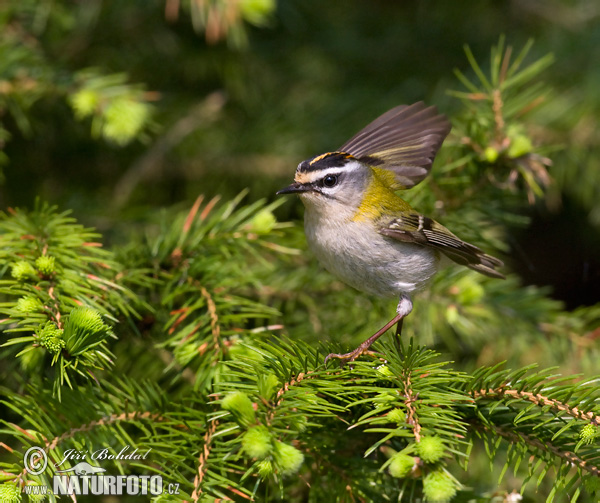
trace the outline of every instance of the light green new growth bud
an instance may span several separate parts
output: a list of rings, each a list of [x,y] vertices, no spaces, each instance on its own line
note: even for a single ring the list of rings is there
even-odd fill
[[[263,26],[268,19],[269,14],[275,9],[276,4],[275,0],[241,0],[239,5],[242,16],[245,20],[257,26]]]
[[[68,322],[75,327],[86,331],[87,332],[96,333],[104,331],[107,328],[100,314],[96,310],[86,307],[77,307],[71,311]]]
[[[277,221],[275,217],[271,211],[264,209],[255,214],[249,224],[249,230],[257,234],[267,234],[272,231]]]
[[[531,152],[533,148],[531,141],[527,136],[523,135],[516,135],[511,141],[508,151],[508,156],[513,159],[520,157],[526,154]]]
[[[493,147],[489,146],[487,147],[486,147],[483,153],[483,157],[486,161],[490,163],[494,163],[498,158],[499,154],[498,150]]]
[[[104,137],[118,144],[123,145],[127,144],[137,136],[144,126],[150,115],[150,105],[136,100],[130,97],[123,96],[116,98],[108,105],[104,111],[104,121],[102,132]]]
[[[388,467],[390,474],[394,477],[399,478],[403,478],[410,474],[415,466],[415,462],[414,457],[408,455],[403,453],[396,453],[393,457]]]
[[[222,408],[232,413],[239,424],[246,426],[251,425],[255,420],[255,412],[251,400],[246,393],[239,391],[229,393],[225,396],[221,403]]]
[[[32,296],[23,297],[18,300],[15,309],[22,313],[33,313],[38,312],[42,310],[43,306],[39,299]]]
[[[49,353],[54,355],[59,353],[66,345],[63,335],[64,331],[58,328],[54,323],[49,321],[44,326],[39,328],[36,332],[39,338],[39,344],[47,349]]]
[[[22,499],[21,491],[17,485],[13,483],[10,482],[0,485],[0,501],[4,503],[19,503]]]
[[[387,417],[389,421],[397,424],[401,424],[405,423],[406,419],[406,416],[403,410],[399,408],[395,408],[390,411],[387,415]]]
[[[70,104],[74,111],[76,118],[82,119],[93,114],[97,108],[99,103],[99,96],[97,92],[93,90],[83,88],[69,98]]]
[[[43,340],[49,338],[62,337],[64,331],[58,327],[55,323],[48,321],[44,326],[39,328],[37,332],[39,337]]]
[[[48,276],[52,275],[55,271],[55,257],[42,255],[36,259],[35,264],[37,268],[44,276]]]
[[[91,308],[84,306],[75,308],[71,311],[64,326],[64,338],[66,342],[66,347],[71,355],[76,356],[97,345],[112,334],[111,327],[105,324],[99,312]]]
[[[276,375],[272,373],[267,374],[259,375],[257,384],[260,395],[267,400],[270,400],[275,391],[279,389],[280,385],[279,380]]]
[[[587,444],[593,443],[596,438],[599,434],[598,427],[590,423],[584,426],[581,430],[580,434],[580,438]]]
[[[271,453],[273,447],[272,444],[272,437],[266,426],[261,425],[248,429],[248,431],[242,436],[242,449],[247,455],[253,458],[263,459]]]
[[[304,455],[299,450],[292,446],[276,440],[274,448],[274,455],[275,463],[282,475],[287,475],[296,473],[300,468],[304,459]]]
[[[448,474],[443,471],[435,471],[428,474],[423,481],[423,490],[426,501],[433,503],[444,503],[448,502],[456,495],[457,489],[456,483]]]
[[[445,446],[444,442],[440,437],[434,436],[422,437],[420,442],[416,444],[418,453],[422,460],[427,463],[433,463],[441,459],[445,454]]]
[[[274,473],[274,468],[273,463],[269,460],[263,460],[257,463],[258,471],[259,474],[263,479],[268,477]]]
[[[29,278],[36,276],[36,271],[32,265],[28,262],[23,260],[12,264],[11,269],[11,274],[13,278],[19,281],[23,281]]]
[[[49,353],[53,354],[53,355],[57,354],[64,348],[66,344],[64,340],[56,337],[52,338],[49,338],[41,342],[41,345],[47,349]]]

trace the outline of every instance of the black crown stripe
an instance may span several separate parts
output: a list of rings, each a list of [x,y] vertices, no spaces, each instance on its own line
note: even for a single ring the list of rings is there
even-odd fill
[[[349,153],[336,151],[334,152],[328,152],[304,161],[299,165],[298,170],[301,172],[311,172],[333,167],[341,167],[352,159],[356,159]]]

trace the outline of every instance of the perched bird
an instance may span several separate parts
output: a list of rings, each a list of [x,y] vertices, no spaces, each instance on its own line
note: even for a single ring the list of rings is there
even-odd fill
[[[463,241],[439,223],[418,213],[395,192],[408,189],[419,183],[427,176],[437,152],[451,128],[450,122],[433,107],[427,107],[421,102],[408,106],[397,106],[373,121],[336,151],[324,153],[302,162],[297,167],[294,182],[276,194],[298,193],[305,207],[304,223],[308,244],[324,267],[347,284],[361,291],[379,296],[400,296],[397,311],[393,319],[353,351],[346,354],[331,354],[325,359],[336,358],[344,363],[352,361],[367,351],[373,342],[392,326],[397,325],[396,334],[400,335],[403,320],[412,310],[411,293],[423,289],[438,269],[443,256],[491,277],[504,278],[496,269],[503,265],[502,261]]]

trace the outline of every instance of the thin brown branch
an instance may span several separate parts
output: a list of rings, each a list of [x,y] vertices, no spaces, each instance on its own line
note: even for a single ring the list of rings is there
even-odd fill
[[[59,307],[59,303],[54,293],[54,284],[48,290],[48,294],[54,303],[54,306],[46,306],[48,310],[50,315],[54,320],[58,328],[61,329],[63,328],[61,320],[61,316]]]
[[[204,436],[204,443],[198,459],[198,471],[194,480],[194,490],[192,494],[192,499],[194,502],[198,502],[202,492],[201,485],[206,472],[208,458],[210,454],[212,439],[218,423],[216,420],[211,422]]]
[[[217,311],[216,305],[212,297],[206,288],[200,285],[200,290],[201,294],[205,299],[207,303],[207,308],[209,313],[210,319],[211,331],[213,339],[214,349],[215,353],[218,354],[221,348],[220,343],[220,326]]]
[[[277,391],[276,396],[276,402],[272,406],[269,412],[266,417],[266,422],[269,426],[275,414],[276,409],[280,406],[284,399],[284,395],[291,387],[296,385],[305,379],[311,378],[312,371],[305,372],[307,373],[301,372],[295,377],[292,377],[289,382],[285,382],[281,388]]]
[[[410,375],[410,371],[407,376],[403,376],[405,389],[404,391],[405,403],[407,409],[406,422],[413,427],[413,431],[417,444],[421,439],[421,426],[418,420],[418,416],[414,404],[417,400],[417,396],[413,394],[412,389]]]
[[[583,412],[578,408],[540,394],[535,394],[530,392],[501,388],[494,389],[483,389],[471,392],[472,398],[491,398],[499,396],[506,396],[526,400],[535,403],[540,406],[550,405],[553,409],[562,411],[575,418],[589,421],[596,425],[600,425],[600,416],[596,415],[592,412]]]

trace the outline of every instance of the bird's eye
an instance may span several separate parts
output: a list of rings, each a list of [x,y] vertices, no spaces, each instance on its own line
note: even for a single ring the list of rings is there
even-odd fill
[[[339,178],[335,175],[326,175],[323,179],[323,184],[324,186],[329,188],[334,187],[337,183]]]

